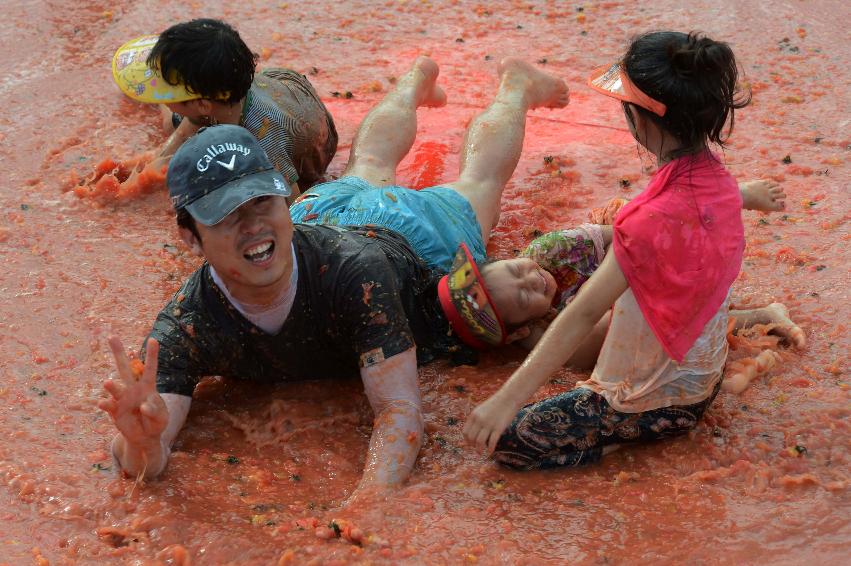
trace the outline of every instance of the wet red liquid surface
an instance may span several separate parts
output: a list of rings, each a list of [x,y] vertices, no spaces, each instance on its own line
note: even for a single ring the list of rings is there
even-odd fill
[[[518,54],[567,79],[573,100],[565,110],[531,112],[521,163],[505,192],[502,216],[488,251],[505,258],[524,246],[534,233],[583,222],[589,209],[617,196],[635,196],[646,181],[650,157],[635,150],[618,105],[583,86],[587,72],[618,57],[632,34],[651,29],[699,29],[732,44],[754,94],[754,104],[740,112],[725,162],[740,179],[768,176],[782,182],[789,196],[787,211],[766,216],[744,212],[748,246],[733,300],[742,306],[782,301],[805,330],[809,344],[803,352],[783,351],[783,361],[740,395],[721,394],[691,437],[621,450],[588,469],[519,473],[498,467],[465,445],[460,432],[466,415],[523,360],[519,349],[488,355],[475,369],[438,363],[420,370],[428,437],[408,483],[385,502],[339,510],[359,479],[373,419],[359,382],[313,382],[262,389],[213,379],[201,386],[168,468],[160,478],[143,484],[117,475],[107,449],[114,427],[96,406],[104,381],[114,373],[105,338],[112,331],[137,348],[158,311],[198,262],[179,242],[159,172],[148,171],[147,186],[123,193],[105,181],[98,196],[73,188],[108,159],[126,163],[163,142],[157,112],[124,98],[112,84],[109,64],[114,49],[133,36],[158,32],[176,21],[211,15],[209,3],[119,2],[80,3],[57,0],[6,5],[0,32],[5,47],[0,52],[0,157],[5,175],[0,190],[0,374],[0,564],[442,564],[685,563],[836,564],[849,560],[849,495],[848,268],[849,264],[849,52],[846,26],[851,12],[846,2],[550,2],[345,2],[216,4],[215,15],[234,23],[265,66],[288,66],[308,73],[337,121],[341,144],[331,172],[341,172],[358,122],[419,53],[430,54],[441,66],[441,82],[450,97],[447,108],[420,111],[419,139],[400,171],[400,183],[422,187],[455,176],[464,127],[495,91],[497,60]],[[347,518],[365,532],[363,545],[319,538],[313,532],[335,518]],[[586,376],[564,370],[541,394],[561,391]]]

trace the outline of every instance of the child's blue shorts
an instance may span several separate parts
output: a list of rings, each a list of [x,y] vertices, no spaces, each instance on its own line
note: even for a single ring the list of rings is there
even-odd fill
[[[448,273],[459,243],[466,243],[477,262],[485,260],[486,252],[477,218],[468,200],[453,189],[439,186],[416,190],[398,186],[377,187],[360,178],[349,176],[333,181],[317,185],[303,195],[290,209],[293,223],[351,226],[375,225],[393,230],[404,236],[418,256],[435,269]]]

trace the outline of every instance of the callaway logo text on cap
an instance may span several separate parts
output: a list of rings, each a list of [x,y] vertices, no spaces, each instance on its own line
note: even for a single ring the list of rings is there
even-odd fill
[[[172,203],[176,210],[185,209],[201,224],[214,225],[249,200],[262,196],[290,196],[291,190],[285,179],[274,167],[257,140],[248,130],[236,125],[218,125],[201,129],[181,146],[170,161],[167,176],[167,182]]]

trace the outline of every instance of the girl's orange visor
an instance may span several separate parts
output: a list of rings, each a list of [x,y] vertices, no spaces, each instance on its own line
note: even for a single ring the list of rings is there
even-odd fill
[[[596,69],[588,79],[588,85],[595,90],[607,96],[635,104],[661,117],[666,113],[666,105],[650,97],[636,87],[631,81],[619,63]]]

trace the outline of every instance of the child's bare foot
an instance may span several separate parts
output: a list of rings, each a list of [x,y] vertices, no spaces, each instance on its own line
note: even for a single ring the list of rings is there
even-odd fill
[[[785,203],[786,195],[783,189],[778,183],[768,180],[753,180],[740,183],[739,186],[743,200],[743,209],[754,210],[767,212],[780,211],[785,209]]]
[[[788,309],[781,303],[774,302],[763,308],[769,324],[773,326],[769,333],[783,337],[790,344],[798,348],[803,348],[806,344],[806,338],[803,330],[794,323],[789,317]]]
[[[724,376],[722,383],[722,389],[726,392],[737,394],[742,393],[748,386],[751,381],[757,377],[766,373],[780,361],[780,355],[772,350],[764,350],[754,358],[747,358],[730,363],[729,374]]]
[[[498,73],[501,79],[501,90],[506,87],[522,89],[530,109],[542,107],[553,108],[563,108],[569,103],[569,90],[565,82],[559,78],[536,68],[522,59],[510,57],[502,60],[498,66]]]
[[[439,68],[436,62],[427,56],[419,56],[414,63],[409,71],[398,80],[396,89],[401,91],[407,88],[414,88],[417,106],[432,107],[441,107],[446,105],[447,97],[442,88],[436,84],[439,73]]]

